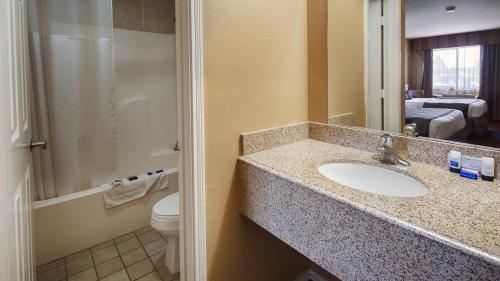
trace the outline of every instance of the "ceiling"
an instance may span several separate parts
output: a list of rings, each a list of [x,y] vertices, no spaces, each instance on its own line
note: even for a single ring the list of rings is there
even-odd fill
[[[500,28],[500,0],[406,0],[406,38],[410,39],[440,35],[451,34],[475,31]],[[453,13],[447,13],[444,8],[451,5],[456,6],[456,11]]]

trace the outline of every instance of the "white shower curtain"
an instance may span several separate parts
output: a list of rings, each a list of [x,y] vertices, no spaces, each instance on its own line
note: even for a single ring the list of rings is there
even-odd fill
[[[29,4],[31,43],[31,57],[33,73],[33,136],[37,139],[46,139],[49,143],[47,150],[37,152],[33,155],[35,183],[39,201],[79,191],[102,184],[112,178],[117,169],[116,126],[116,103],[113,91],[114,69],[114,50],[113,37],[112,0],[31,0]]]

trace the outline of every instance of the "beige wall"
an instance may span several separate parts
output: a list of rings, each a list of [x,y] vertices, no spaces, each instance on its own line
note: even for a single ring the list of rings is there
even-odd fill
[[[308,103],[308,116],[310,121],[326,123],[328,118],[328,87],[327,32],[327,0],[307,0],[308,5],[307,8],[308,17],[307,15],[308,51]]]
[[[363,6],[363,0],[328,0],[328,112],[329,116],[352,112],[355,116],[357,126],[364,126],[365,122],[364,87],[364,29]]]
[[[310,265],[306,259],[280,241],[239,214],[239,204],[236,162],[239,152],[239,135],[244,132],[308,120],[307,39],[306,0],[230,0],[205,0],[204,5],[205,120],[207,237],[208,280],[268,281],[291,280]]]

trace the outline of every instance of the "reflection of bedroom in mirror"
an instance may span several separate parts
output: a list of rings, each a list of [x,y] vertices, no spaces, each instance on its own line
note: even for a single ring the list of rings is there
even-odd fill
[[[446,1],[424,0],[406,0],[405,25],[405,103],[405,123],[416,127],[416,133],[420,136],[457,141],[487,146],[500,147],[500,0],[460,0]]]
[[[331,0],[310,0],[308,24],[309,56],[309,69],[315,78],[309,91],[310,99],[309,107],[322,114],[317,120],[324,120],[333,125],[365,127],[415,137],[425,137],[500,148],[500,0],[355,0],[351,1]]]

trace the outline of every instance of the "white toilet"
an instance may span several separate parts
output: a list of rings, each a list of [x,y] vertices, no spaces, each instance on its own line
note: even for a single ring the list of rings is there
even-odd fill
[[[151,218],[151,226],[159,232],[167,237],[167,246],[165,260],[165,265],[171,273],[178,273],[180,270],[179,243],[179,193],[177,192],[167,196],[159,201],[153,206]]]

